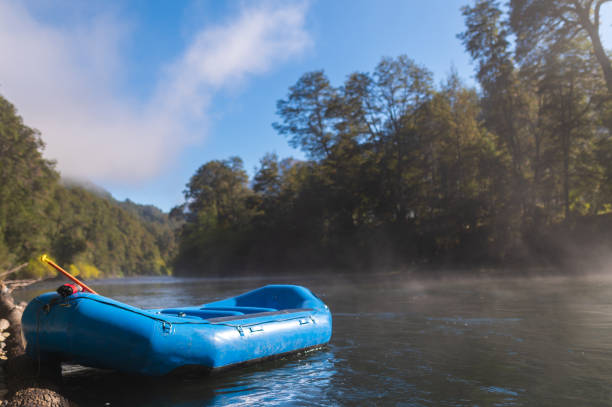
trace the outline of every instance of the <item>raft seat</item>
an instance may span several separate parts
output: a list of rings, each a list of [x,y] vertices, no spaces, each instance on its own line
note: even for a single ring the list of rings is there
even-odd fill
[[[200,308],[201,310],[210,311],[236,312],[240,314],[232,314],[235,315],[250,314],[266,312],[273,312],[278,311],[278,309],[272,308],[259,307],[241,306],[230,306],[226,307],[206,307]]]
[[[196,310],[174,309],[167,309],[161,311],[161,313],[178,317],[188,318],[195,319],[200,319],[204,320],[212,318],[226,317],[244,315],[244,313],[239,311],[229,310]]]

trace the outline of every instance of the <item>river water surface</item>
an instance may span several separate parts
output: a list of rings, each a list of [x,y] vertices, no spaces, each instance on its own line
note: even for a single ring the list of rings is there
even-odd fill
[[[220,279],[146,278],[96,281],[91,284],[100,293],[135,306],[154,308],[201,304],[241,293],[268,283],[293,283],[307,286],[331,307],[333,318],[333,336],[330,345],[320,350],[224,372],[216,375],[161,379],[138,378],[105,371],[64,366],[64,379],[68,395],[82,406],[248,406],[252,405],[463,406],[612,406],[612,278],[473,279],[420,282],[412,277],[393,275],[346,276],[332,279],[324,276]],[[41,292],[41,287],[21,293],[22,299],[29,299]]]

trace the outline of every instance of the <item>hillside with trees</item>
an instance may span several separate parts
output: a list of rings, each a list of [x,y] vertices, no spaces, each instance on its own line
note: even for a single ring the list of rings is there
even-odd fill
[[[454,72],[441,84],[435,84],[431,72],[408,57],[383,58],[372,72],[352,72],[341,85],[333,85],[322,70],[304,73],[277,104],[278,122],[273,124],[277,132],[307,155],[308,160],[281,159],[272,153],[265,156],[251,181],[238,157],[207,162],[198,169],[187,185],[184,204],[174,209],[170,216],[184,223],[180,231],[177,271],[189,273],[292,267],[332,267],[369,268],[411,264],[483,266],[527,265],[565,267],[576,271],[594,259],[605,261],[612,247],[612,93],[610,78],[610,50],[603,50],[599,33],[599,12],[604,1],[512,0],[504,10],[497,1],[481,0],[462,8],[467,29],[458,36],[473,59],[479,88],[470,88]]]
[[[43,142],[39,133],[25,124],[11,103],[0,95],[0,270],[24,262],[30,262],[21,275],[40,276],[50,272],[35,259],[43,253],[48,253],[72,272],[87,278],[144,274],[168,274],[171,270],[170,263],[175,249],[173,225],[166,214],[151,206],[138,205],[129,201],[119,203],[106,192],[68,182],[63,182],[51,162],[42,157]]]
[[[251,180],[240,157],[209,161],[198,169],[186,186],[184,203],[166,214],[154,207],[116,201],[106,192],[61,180],[52,162],[43,159],[41,134],[25,125],[10,102],[0,97],[0,268],[29,261],[29,275],[46,272],[33,259],[42,252],[49,252],[58,262],[85,276],[155,274],[175,273],[197,275],[237,273],[252,270],[284,270],[322,268],[370,269],[411,265],[472,267],[542,266],[577,270],[608,263],[612,247],[612,78],[610,50],[605,49],[599,34],[602,0],[512,0],[505,6],[494,0],[480,0],[462,8],[466,29],[457,35],[474,62],[477,87],[468,86],[452,71],[444,81],[436,83],[431,72],[408,56],[384,57],[371,72],[351,72],[342,84],[332,84],[322,69],[303,74],[277,104],[278,121],[272,127],[294,147],[304,152],[307,159],[280,158],[271,152],[263,157]]]

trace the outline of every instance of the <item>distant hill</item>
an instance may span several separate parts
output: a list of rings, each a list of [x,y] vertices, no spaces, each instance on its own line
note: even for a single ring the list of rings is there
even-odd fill
[[[98,196],[104,198],[110,199],[114,199],[111,193],[106,190],[98,185],[90,181],[86,180],[79,180],[68,177],[62,177],[59,181],[61,185],[65,187],[72,188],[78,187],[86,190],[93,193]]]
[[[44,146],[39,132],[26,126],[13,105],[0,95],[0,270],[24,262],[29,262],[29,266],[23,273],[27,275],[42,275],[50,272],[35,259],[42,253],[49,253],[56,261],[76,274],[91,278],[106,276],[123,276],[143,274],[171,274],[169,263],[174,254],[175,248],[174,230],[176,226],[162,210],[150,205],[140,205],[130,201],[119,202],[107,191],[94,184],[61,179],[54,167],[54,163],[44,159],[41,152]]]

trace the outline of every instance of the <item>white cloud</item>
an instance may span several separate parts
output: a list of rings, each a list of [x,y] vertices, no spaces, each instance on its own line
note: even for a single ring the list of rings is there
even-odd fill
[[[215,93],[269,70],[276,65],[299,54],[310,45],[310,38],[304,27],[306,8],[303,4],[285,4],[280,7],[262,6],[243,8],[238,15],[222,24],[201,29],[177,60],[169,62],[153,92],[153,97],[147,103],[137,104],[120,90],[123,59],[120,46],[129,34],[125,24],[115,18],[103,15],[97,16],[85,26],[63,28],[38,20],[20,3],[0,0],[0,54],[4,57],[0,67],[0,93],[14,103],[27,124],[40,130],[47,145],[45,155],[58,161],[58,169],[66,176],[101,180],[134,182],[153,177],[177,156],[178,152],[204,135],[189,133],[190,124],[197,123],[201,126],[206,123],[208,105]]]

